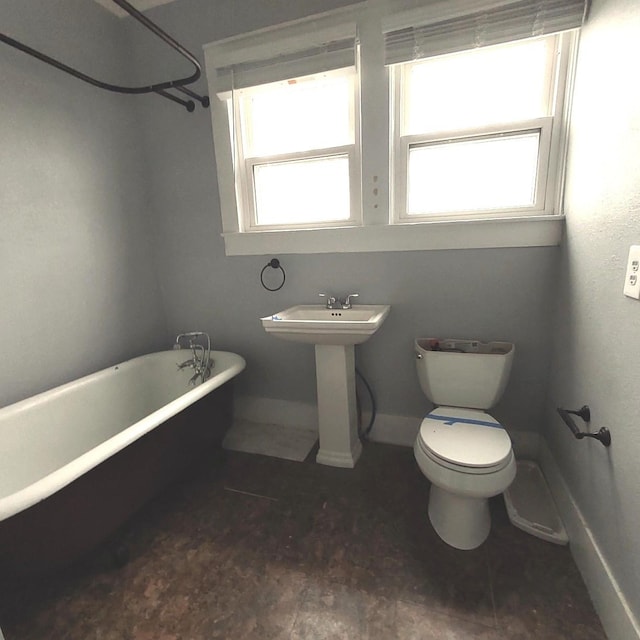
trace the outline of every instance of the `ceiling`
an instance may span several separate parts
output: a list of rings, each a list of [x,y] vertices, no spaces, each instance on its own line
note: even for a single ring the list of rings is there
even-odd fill
[[[140,11],[144,11],[151,8],[169,3],[175,0],[129,0],[130,4]],[[114,14],[120,17],[124,17],[128,15],[123,9],[110,0],[94,0],[98,3]]]

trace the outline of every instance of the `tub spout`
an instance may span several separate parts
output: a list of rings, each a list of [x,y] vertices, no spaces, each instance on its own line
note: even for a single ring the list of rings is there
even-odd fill
[[[173,349],[182,349],[181,341],[187,338],[193,357],[177,365],[179,370],[186,368],[193,368],[194,374],[188,383],[194,387],[199,377],[203,383],[209,376],[214,363],[211,357],[211,341],[208,333],[197,331],[193,331],[177,335]],[[206,347],[202,344],[198,344],[198,340],[205,343]]]

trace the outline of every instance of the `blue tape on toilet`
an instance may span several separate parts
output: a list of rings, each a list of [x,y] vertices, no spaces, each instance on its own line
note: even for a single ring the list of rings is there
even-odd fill
[[[446,425],[451,426],[457,423],[470,424],[498,428],[504,428],[499,424],[497,423],[473,419],[460,418],[449,416],[445,416],[434,414],[429,414],[425,417],[428,419],[440,420]]]

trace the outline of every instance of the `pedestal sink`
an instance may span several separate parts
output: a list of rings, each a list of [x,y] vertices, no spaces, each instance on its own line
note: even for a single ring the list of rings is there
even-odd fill
[[[283,339],[315,345],[319,434],[320,446],[316,459],[318,463],[340,467],[353,468],[359,458],[362,447],[358,434],[355,394],[355,369],[354,346],[369,339],[383,323],[390,310],[390,305],[361,305],[348,309],[329,309],[320,305],[299,305],[260,319],[266,332]]]

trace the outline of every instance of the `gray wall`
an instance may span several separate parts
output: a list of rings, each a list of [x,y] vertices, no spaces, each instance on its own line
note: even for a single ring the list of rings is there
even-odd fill
[[[2,341],[0,372],[0,407],[125,358],[159,347],[165,336],[165,321],[148,232],[146,171],[136,138],[138,130],[133,100],[91,87],[0,43],[0,277],[1,281],[0,330]],[[83,0],[1,0],[0,23],[3,32],[87,72],[111,81],[125,80],[127,54],[122,24],[97,4]]]
[[[2,280],[0,406],[130,356],[161,347],[168,336],[193,327],[211,331],[217,348],[233,349],[248,358],[248,368],[239,381],[242,393],[311,402],[315,392],[312,348],[269,338],[257,318],[296,303],[314,301],[317,291],[360,291],[362,302],[389,302],[394,309],[380,333],[358,349],[360,366],[375,387],[382,412],[419,416],[427,407],[413,372],[412,339],[419,334],[513,340],[518,347],[512,380],[496,415],[512,428],[537,430],[544,422],[546,438],[574,496],[635,613],[640,616],[640,560],[635,542],[640,525],[640,502],[635,475],[640,445],[638,389],[640,385],[639,303],[621,295],[628,245],[640,242],[640,89],[632,62],[640,58],[640,8],[636,0],[595,0],[581,42],[571,135],[567,198],[567,235],[562,248],[281,256],[288,275],[284,290],[270,295],[259,286],[258,275],[267,257],[225,257],[222,238],[209,112],[199,109],[192,115],[157,97],[129,98],[100,92],[0,45],[0,276]],[[148,82],[189,72],[188,66],[161,47],[129,20],[122,22],[86,0],[3,0],[0,6],[2,30],[107,80],[125,81],[132,57],[138,79]],[[201,57],[202,43],[347,3],[343,1],[182,0],[149,13]],[[553,411],[556,406],[576,407],[586,402],[592,407],[594,428],[606,424],[614,434],[609,451],[594,442],[575,442]]]
[[[429,408],[415,377],[412,338],[427,335],[513,340],[518,346],[511,384],[495,414],[513,429],[538,430],[542,419],[549,352],[550,321],[557,248],[281,256],[288,278],[284,289],[271,295],[260,287],[258,276],[268,257],[228,257],[224,255],[209,112],[199,109],[192,115],[158,98],[143,98],[144,120],[152,189],[151,205],[155,223],[160,275],[170,332],[200,328],[211,332],[217,348],[234,350],[246,357],[249,366],[239,381],[240,393],[313,403],[315,394],[314,356],[312,347],[283,342],[265,334],[258,319],[292,304],[315,302],[319,291],[360,292],[360,302],[390,303],[394,307],[381,331],[357,350],[363,372],[377,391],[380,412],[418,417]],[[202,58],[202,45],[213,40],[339,5],[320,1],[286,2],[183,0],[148,11],[148,15]],[[159,76],[159,67],[173,73],[180,70],[161,49],[139,36],[131,24],[131,40],[140,79]]]
[[[640,454],[640,302],[622,296],[622,291],[629,245],[640,244],[640,88],[634,70],[640,57],[640,4],[635,0],[595,0],[581,39],[572,122],[566,207],[568,231],[561,251],[559,303],[553,331],[555,338],[546,438],[577,503],[638,619],[640,615],[640,557],[637,540],[640,529],[640,496],[637,473]],[[605,425],[611,429],[613,443],[609,450],[592,441],[575,441],[554,412],[556,406],[576,408],[585,403],[591,405],[593,430]]]

